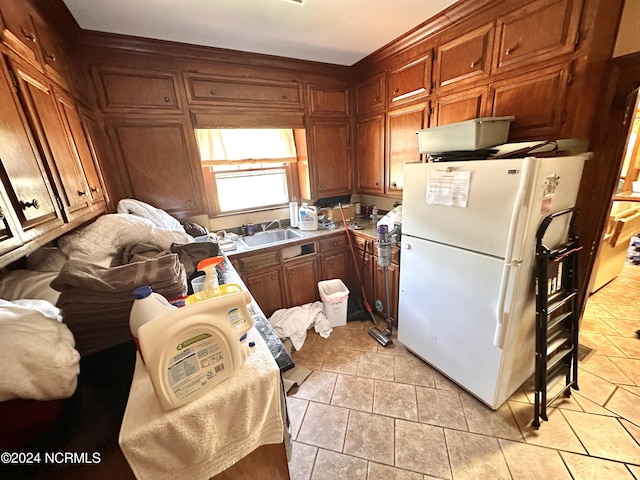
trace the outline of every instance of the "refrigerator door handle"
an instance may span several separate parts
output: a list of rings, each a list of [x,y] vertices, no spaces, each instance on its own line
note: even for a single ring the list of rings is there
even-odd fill
[[[505,311],[505,306],[507,302],[510,306],[517,275],[512,274],[512,270],[516,270],[520,267],[520,262],[515,262],[513,263],[506,263],[504,266],[502,280],[498,300],[496,315],[497,315],[496,328],[494,336],[494,345],[500,348],[502,348],[504,344],[506,329],[510,312]]]
[[[529,193],[527,187],[536,159],[531,157],[526,157],[523,163],[520,184],[514,201],[514,205],[509,225],[505,255],[505,260],[509,265],[513,260],[513,253],[515,248],[516,238],[520,221],[520,217],[525,210],[524,205]]]

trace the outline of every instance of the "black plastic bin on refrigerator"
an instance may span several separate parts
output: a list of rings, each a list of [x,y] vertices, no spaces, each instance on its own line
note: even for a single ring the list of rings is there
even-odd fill
[[[572,389],[578,390],[578,336],[580,311],[577,297],[578,269],[578,253],[582,248],[573,232],[573,225],[575,217],[575,207],[557,212],[546,217],[542,222],[537,232],[535,273],[536,279],[536,338],[534,418],[532,425],[537,429],[540,425],[540,418],[547,421],[547,407],[560,396],[570,397]],[[565,215],[571,215],[568,240],[553,251],[543,244],[543,239],[548,227],[555,218]],[[549,399],[549,392],[557,386],[564,376],[564,385]]]

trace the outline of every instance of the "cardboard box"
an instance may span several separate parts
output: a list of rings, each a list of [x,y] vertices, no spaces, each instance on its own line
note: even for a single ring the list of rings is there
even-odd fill
[[[335,207],[331,208],[326,208],[320,209],[319,214],[324,214],[327,218],[331,218],[337,224],[342,224],[342,218],[341,213],[339,207]],[[349,221],[353,220],[355,217],[355,208],[353,204],[349,204],[347,205],[343,205],[342,208],[346,220]]]

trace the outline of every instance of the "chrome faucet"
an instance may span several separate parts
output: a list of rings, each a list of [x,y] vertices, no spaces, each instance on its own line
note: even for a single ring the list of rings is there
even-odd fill
[[[274,223],[277,223],[278,227],[278,228],[282,228],[280,220],[275,220],[268,223],[266,220],[264,220],[261,225],[262,229],[263,232],[267,231]]]

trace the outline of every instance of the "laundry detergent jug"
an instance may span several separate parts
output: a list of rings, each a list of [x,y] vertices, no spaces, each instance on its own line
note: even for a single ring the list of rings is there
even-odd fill
[[[138,332],[140,347],[145,359],[154,390],[161,406],[165,410],[170,410],[188,403],[201,396],[239,370],[250,353],[245,334],[254,324],[246,305],[252,301],[250,295],[246,290],[210,298],[190,304],[161,316],[153,321],[140,326]]]
[[[318,212],[317,207],[302,203],[299,209],[299,222],[298,226],[300,230],[318,230]]]

